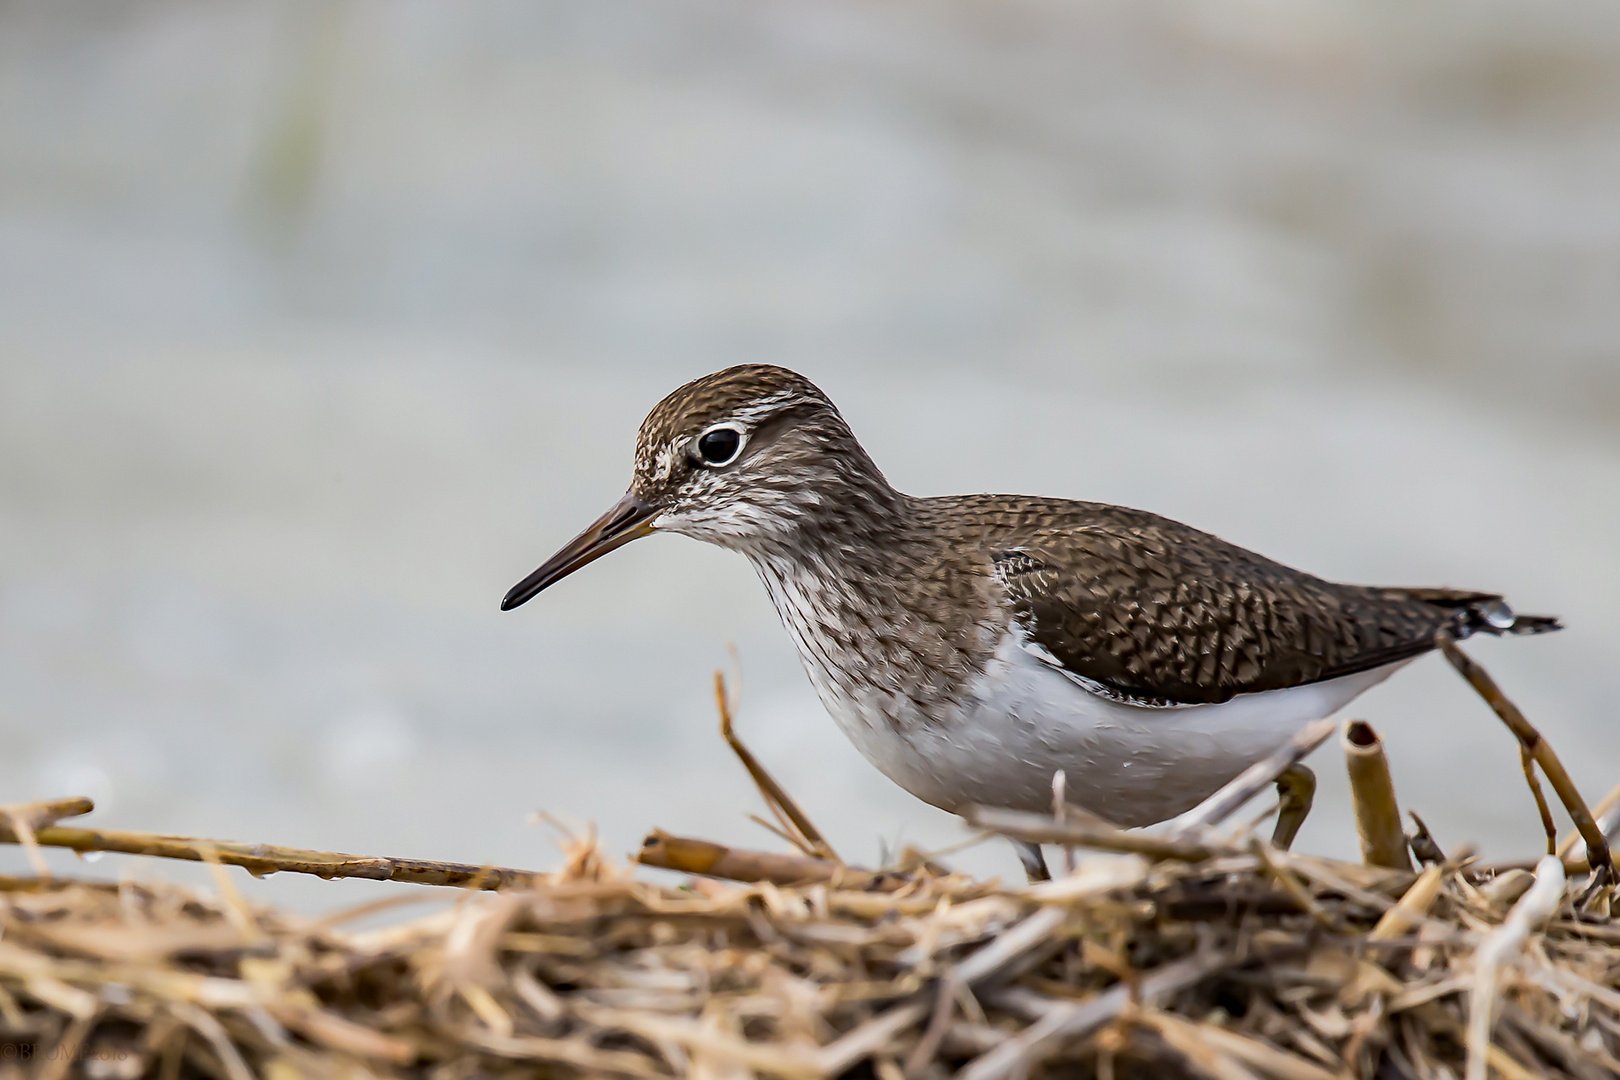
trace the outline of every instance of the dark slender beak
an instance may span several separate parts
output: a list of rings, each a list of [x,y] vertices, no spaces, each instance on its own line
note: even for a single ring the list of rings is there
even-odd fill
[[[552,584],[607,553],[653,531],[652,520],[658,511],[627,493],[615,506],[588,527],[551,558],[510,590],[502,601],[501,610],[510,610],[524,603]]]

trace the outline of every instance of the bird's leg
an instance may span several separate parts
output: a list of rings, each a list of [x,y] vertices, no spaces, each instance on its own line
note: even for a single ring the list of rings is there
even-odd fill
[[[1311,809],[1317,784],[1314,772],[1305,765],[1296,763],[1279,774],[1275,780],[1281,802],[1271,842],[1275,848],[1287,850],[1291,845],[1299,829]]]
[[[1034,843],[1016,840],[1012,840],[1026,874],[1029,884],[1050,881],[1051,877],[1041,847]]]

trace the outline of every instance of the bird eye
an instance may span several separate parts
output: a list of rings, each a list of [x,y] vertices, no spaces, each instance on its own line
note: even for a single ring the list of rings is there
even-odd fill
[[[735,429],[730,427],[715,427],[701,435],[697,442],[698,453],[705,463],[712,466],[721,466],[729,464],[739,455],[742,442],[741,434]]]

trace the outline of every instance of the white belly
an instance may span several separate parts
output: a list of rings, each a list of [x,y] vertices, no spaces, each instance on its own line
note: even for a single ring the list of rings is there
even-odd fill
[[[867,759],[915,796],[950,811],[977,804],[1035,811],[1050,809],[1054,772],[1064,770],[1069,800],[1110,821],[1130,828],[1164,820],[1191,808],[1247,767],[1273,751],[1307,722],[1329,716],[1409,661],[1301,687],[1243,695],[1219,704],[1155,707],[1122,703],[1089,691],[1008,635],[964,702],[943,722],[907,710],[906,699],[885,695],[858,702],[833,691],[812,669],[812,678],[834,718]]]

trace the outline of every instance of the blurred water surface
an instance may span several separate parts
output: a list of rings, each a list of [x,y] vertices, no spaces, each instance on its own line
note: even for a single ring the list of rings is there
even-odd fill
[[[705,2],[96,4],[35,0],[0,7],[0,739],[0,800],[90,793],[103,823],[355,851],[548,866],[556,856],[532,809],[596,824],[615,850],[632,850],[646,826],[761,844],[749,782],[717,740],[709,680],[734,641],[743,661],[741,732],[851,858],[877,859],[880,844],[952,842],[961,827],[898,791],[857,757],[822,712],[745,561],[675,537],[616,552],[512,615],[496,611],[502,593],[620,494],[640,416],[678,382],[737,361],[785,362],[824,385],[896,485],[913,492],[1019,490],[1143,505],[1332,578],[1501,589],[1524,609],[1563,613],[1567,633],[1475,649],[1549,736],[1594,799],[1620,778],[1613,663],[1620,644],[1620,10],[1607,3],[1042,3]],[[1447,845],[1476,838],[1488,853],[1532,853],[1539,829],[1508,736],[1444,665],[1428,659],[1354,706],[1387,734],[1400,790]],[[1329,853],[1353,850],[1339,762],[1322,753],[1319,806],[1300,843]],[[268,880],[252,893],[318,908],[365,897],[368,885]],[[962,855],[973,870],[1017,873],[1003,850]],[[109,858],[97,872],[175,873]]]

